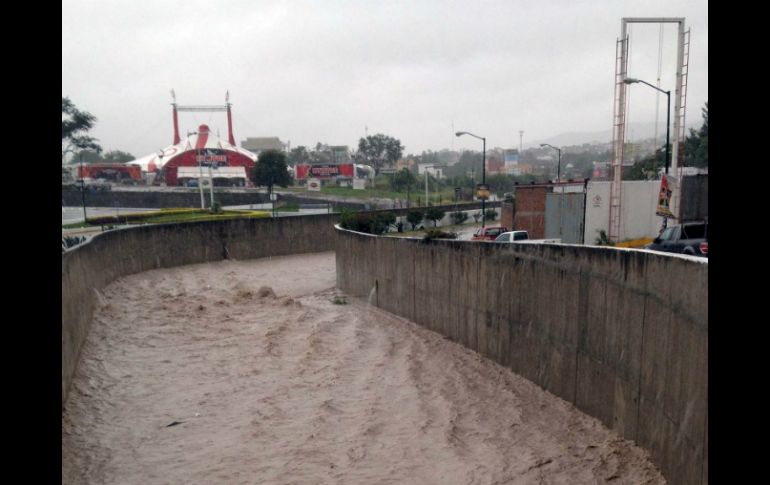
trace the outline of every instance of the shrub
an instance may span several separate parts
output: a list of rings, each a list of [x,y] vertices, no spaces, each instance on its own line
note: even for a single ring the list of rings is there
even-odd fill
[[[415,227],[423,220],[424,216],[423,212],[419,210],[412,210],[407,213],[407,220],[412,226],[412,230],[415,230]]]
[[[445,232],[441,230],[437,229],[428,229],[422,241],[429,241],[433,239],[456,239],[458,234],[451,232]]]
[[[62,236],[62,254],[65,250],[78,245],[86,241],[87,238],[84,236]]]
[[[463,224],[469,217],[467,213],[462,211],[451,212],[450,216],[452,220],[455,225]]]
[[[445,211],[442,210],[436,207],[431,207],[427,209],[425,215],[425,219],[430,220],[434,222],[434,228],[437,224],[437,221],[442,219],[445,215]]]
[[[342,211],[340,227],[354,231],[380,235],[388,231],[389,227],[396,222],[395,214],[388,212],[381,212],[375,213]]]
[[[494,209],[487,209],[485,212],[485,220],[489,221],[493,221],[497,219],[497,211]]]
[[[217,200],[216,200],[212,203],[211,208],[211,212],[215,214],[219,214],[222,212],[221,203]]]
[[[599,237],[595,240],[595,244],[601,246],[615,246],[615,245],[609,238],[605,230],[597,230],[598,233],[599,231]]]

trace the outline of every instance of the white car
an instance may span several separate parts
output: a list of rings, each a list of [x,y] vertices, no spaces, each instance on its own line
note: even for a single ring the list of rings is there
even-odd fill
[[[560,244],[562,240],[557,238],[551,239],[529,239],[528,232],[525,230],[517,230],[515,231],[510,231],[502,233],[494,240],[495,242],[522,243],[551,243]]]
[[[529,240],[528,232],[524,230],[516,230],[502,233],[493,241],[498,242],[512,242],[524,240]]]

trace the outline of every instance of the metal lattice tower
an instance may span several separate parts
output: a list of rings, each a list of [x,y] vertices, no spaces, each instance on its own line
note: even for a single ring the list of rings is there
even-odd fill
[[[684,166],[685,156],[685,146],[686,132],[685,121],[687,90],[687,84],[689,57],[690,39],[690,30],[684,31],[681,25],[679,33],[679,44],[680,48],[679,55],[679,63],[680,69],[677,73],[677,104],[673,115],[675,129],[674,134],[674,145],[676,152],[672,154],[674,171],[677,178],[677,183],[673,192],[671,205],[674,214],[678,214],[681,191],[677,189],[681,187],[682,176],[681,175],[682,171],[679,162]]]
[[[622,81],[627,77],[629,37],[627,31],[628,23],[678,23],[678,42],[674,112],[673,117],[673,139],[671,171],[674,175],[678,175],[678,160],[684,151],[684,138],[685,130],[684,123],[686,91],[687,66],[689,55],[689,31],[684,31],[684,18],[621,18],[621,37],[616,43],[615,82],[613,133],[612,185],[610,198],[609,237],[611,241],[618,242],[620,237],[622,184],[622,166],[624,153],[626,120],[626,90],[628,86]],[[672,212],[676,215],[678,211],[679,183],[677,182],[673,188]]]
[[[613,181],[611,185],[610,204],[609,239],[617,242],[620,232],[620,217],[622,189],[622,164],[624,152],[625,116],[626,106],[624,80],[627,76],[628,50],[628,36],[624,35],[622,39],[617,40],[616,45],[615,76],[614,111],[613,134],[613,156],[611,170]]]

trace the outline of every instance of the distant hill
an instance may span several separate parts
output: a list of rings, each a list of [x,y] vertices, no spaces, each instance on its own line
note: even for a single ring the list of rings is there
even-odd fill
[[[580,132],[566,133],[524,144],[524,148],[532,148],[537,147],[542,143],[547,143],[558,147],[590,144],[608,143],[612,141],[612,128],[605,129],[607,130],[592,132]],[[626,141],[638,141],[654,137],[655,129],[655,123],[630,123],[626,132]],[[698,123],[686,123],[687,127],[687,134],[690,128],[698,129],[703,122],[699,119]],[[658,137],[665,138],[665,123],[658,128]],[[671,135],[673,137],[673,131]]]

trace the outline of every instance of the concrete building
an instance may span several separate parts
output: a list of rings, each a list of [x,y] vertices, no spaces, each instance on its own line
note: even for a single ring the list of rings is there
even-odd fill
[[[247,137],[246,140],[241,141],[241,147],[258,155],[262,151],[270,150],[285,151],[287,146],[286,144],[281,141],[278,137]]]

